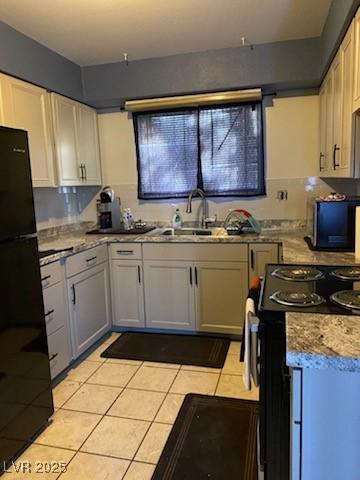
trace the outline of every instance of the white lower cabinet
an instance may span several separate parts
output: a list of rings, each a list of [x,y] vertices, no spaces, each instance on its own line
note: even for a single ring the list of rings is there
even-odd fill
[[[352,480],[358,480],[360,469],[360,457],[358,452],[360,443],[360,412],[358,407],[360,395],[360,373],[327,369],[303,368],[292,370],[291,394],[292,400],[290,431],[291,435],[291,480]]]
[[[162,260],[150,260],[144,262],[145,307],[146,311],[146,327],[186,330],[195,330],[195,294],[194,289],[195,275],[193,263],[189,262]]]
[[[135,260],[113,260],[111,264],[111,286],[112,296],[113,318],[113,324],[119,326],[145,327],[144,297],[143,288],[143,281],[142,262]]]
[[[54,378],[67,368],[71,360],[69,340],[69,333],[67,327],[63,327],[48,336],[48,346],[50,366],[51,378]]]
[[[279,263],[279,244],[275,243],[250,243],[249,246],[249,282],[251,282],[254,276],[263,276],[265,272],[266,265],[270,263]]]
[[[69,305],[70,311],[70,320],[73,354],[74,358],[78,357],[110,329],[111,322],[110,303],[109,272],[108,261],[93,266],[78,274],[73,276],[67,280]],[[91,251],[88,251],[89,258],[91,258]],[[74,260],[76,256],[70,258]]]
[[[197,326],[197,330],[209,332],[214,332],[234,334],[241,334],[244,320],[244,307],[248,289],[247,275],[248,269],[247,263],[233,262],[199,262],[194,266],[195,272],[196,319]]]
[[[49,357],[50,363],[51,377],[54,378],[66,368],[67,368],[71,360],[71,348],[70,341],[68,312],[65,289],[65,280],[63,268],[59,261],[40,268],[43,287],[43,296],[44,310],[47,334]]]

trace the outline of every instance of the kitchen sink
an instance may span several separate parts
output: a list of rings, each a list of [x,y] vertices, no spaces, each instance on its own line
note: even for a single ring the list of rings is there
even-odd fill
[[[211,236],[226,235],[226,231],[221,228],[210,228],[206,229],[202,228],[184,228],[178,229],[168,228],[160,235],[171,236]]]

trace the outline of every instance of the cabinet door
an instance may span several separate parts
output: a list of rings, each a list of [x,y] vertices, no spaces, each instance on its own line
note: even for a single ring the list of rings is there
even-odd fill
[[[99,149],[98,129],[97,120],[97,113],[91,108],[84,105],[78,104],[77,115],[78,113],[78,141],[79,163],[84,166],[84,180],[83,184],[90,185],[101,185],[101,175]]]
[[[352,143],[353,133],[353,119],[352,115],[353,99],[353,87],[354,65],[354,23],[352,23],[340,47],[342,82],[341,80],[342,95],[341,100],[342,104],[341,127],[341,136],[340,155],[336,158],[338,166],[336,168],[337,176],[349,177],[353,177],[353,166],[354,168]]]
[[[271,263],[279,263],[279,248],[278,244],[270,243],[253,243],[249,245],[249,283],[254,276],[264,276],[266,264]]]
[[[78,159],[77,140],[77,117],[76,112],[78,103],[56,94],[52,94],[52,103],[54,126],[55,145],[58,170],[59,184],[63,186],[74,186],[83,184],[82,179],[83,175],[81,171]]]
[[[69,365],[71,360],[69,340],[68,332],[65,326],[64,326],[48,336],[48,345],[49,357],[51,376],[52,379],[61,373]]]
[[[320,123],[319,127],[320,137],[320,141],[319,164],[319,176],[323,176],[327,169],[326,156],[326,124],[327,116],[326,116],[327,90],[325,85],[323,85],[320,90],[319,94],[320,110]]]
[[[146,326],[151,327],[184,330],[195,330],[194,276],[194,268],[191,262],[171,261],[144,261],[144,268],[145,303],[146,311]]]
[[[333,76],[330,71],[324,81],[324,87],[326,92],[325,96],[326,104],[326,122],[325,127],[326,131],[325,144],[325,167],[324,172],[325,176],[331,176],[334,170],[333,169]]]
[[[234,262],[198,262],[194,268],[194,277],[196,293],[196,317],[197,329],[203,331],[224,333],[241,334],[243,326],[245,309],[245,304],[248,288],[248,267],[247,263]]]
[[[113,324],[121,326],[145,327],[144,300],[142,280],[142,262],[129,260],[113,260],[111,264],[112,284],[111,283],[113,311]]]
[[[354,30],[355,50],[354,61],[355,59],[354,72],[354,78],[353,101],[353,110],[354,112],[360,109],[360,8],[356,15],[354,22]]]
[[[339,52],[332,65],[331,69],[333,80],[333,129],[332,140],[333,142],[331,155],[332,157],[330,164],[333,171],[335,171],[339,168],[341,164],[342,150],[341,146],[342,140],[342,66],[341,55]]]
[[[75,276],[68,280],[68,290],[71,320],[70,324],[72,333],[73,350],[75,359],[101,337],[110,327],[109,275],[107,262],[96,266],[91,268]]]
[[[50,124],[50,107],[48,93],[43,89],[11,77],[2,76],[1,80],[3,101],[3,124],[12,127],[27,130],[28,136],[33,186],[38,187],[47,187],[55,185],[52,139]]]

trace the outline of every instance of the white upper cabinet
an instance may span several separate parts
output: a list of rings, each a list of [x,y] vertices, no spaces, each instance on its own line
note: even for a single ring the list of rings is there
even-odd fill
[[[319,172],[320,176],[329,177],[353,177],[355,173],[355,163],[353,143],[354,134],[353,123],[354,61],[355,44],[354,20],[350,26],[320,89],[320,149]]]
[[[54,168],[50,110],[48,93],[43,89],[33,85],[5,75],[0,75],[0,120],[2,124],[10,127],[23,129],[28,132],[28,136],[32,175],[33,187],[48,187],[55,186],[56,182]]]
[[[57,94],[51,94],[54,126],[54,130],[57,164],[59,180],[59,185],[64,186],[93,185],[101,185],[101,175],[97,121],[97,113],[91,108]]]
[[[51,94],[52,100],[53,117],[55,141],[57,165],[59,184],[71,186],[80,184],[81,180],[80,163],[78,158],[77,139],[76,103],[66,98],[56,94]]]
[[[98,125],[97,118],[97,113],[91,108],[85,105],[78,104],[77,108],[78,122],[78,133],[79,155],[80,161],[83,165],[84,177],[83,183],[89,185],[101,185],[100,157],[99,150]]]
[[[354,63],[355,61],[354,70],[354,78],[353,101],[353,111],[356,111],[360,109],[360,8],[356,15],[354,22],[354,32],[355,48],[355,52]]]

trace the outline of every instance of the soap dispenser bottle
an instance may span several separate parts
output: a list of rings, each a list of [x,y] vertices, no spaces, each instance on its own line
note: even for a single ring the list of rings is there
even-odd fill
[[[182,227],[182,217],[179,208],[176,208],[173,215],[172,220],[172,226],[174,229],[178,229]]]

